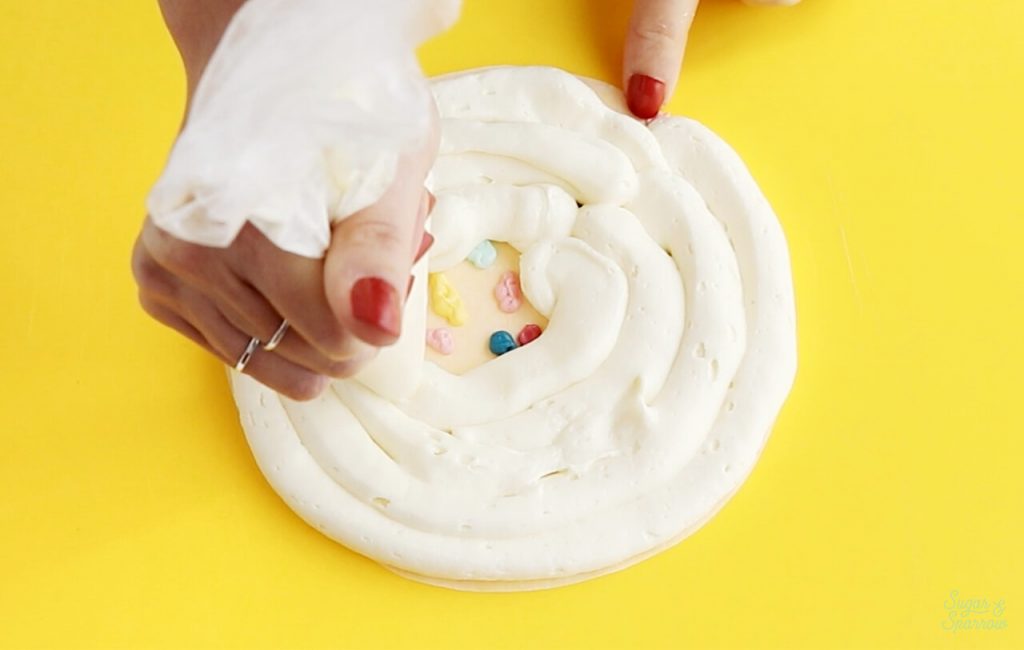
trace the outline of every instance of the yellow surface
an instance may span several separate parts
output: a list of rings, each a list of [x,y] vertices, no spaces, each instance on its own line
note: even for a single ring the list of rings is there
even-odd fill
[[[799,313],[801,366],[795,389],[751,480],[711,523],[680,546],[623,573],[557,591],[509,595],[457,594],[408,582],[331,543],[299,521],[263,482],[243,441],[221,367],[185,341],[149,322],[136,306],[128,259],[144,196],[176,131],[184,82],[152,0],[1,0],[0,5],[0,344],[0,646],[13,647],[808,647],[1024,647],[1024,416],[1021,408],[1024,314],[1024,125],[1024,2],[809,0],[793,10],[762,10],[709,0],[699,12],[683,82],[670,108],[705,120],[743,154],[782,218],[791,245]],[[459,27],[424,50],[424,64],[431,73],[497,63],[545,63],[616,82],[626,1],[469,0]],[[1003,602],[1004,630],[945,631],[945,604],[954,589],[962,596]]]

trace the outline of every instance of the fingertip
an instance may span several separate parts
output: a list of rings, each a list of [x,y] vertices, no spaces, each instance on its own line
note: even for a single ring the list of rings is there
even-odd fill
[[[352,328],[357,337],[375,345],[387,345],[395,342],[401,333],[401,325],[403,296],[394,285],[382,277],[361,277],[352,285],[349,296],[351,317],[354,321]]]
[[[645,74],[635,73],[629,78],[626,95],[628,109],[637,117],[645,120],[652,119],[658,115],[665,101],[666,85],[663,81]]]
[[[637,0],[634,5],[624,50],[623,69],[623,81],[629,110],[640,119],[650,119],[656,116],[674,89],[680,70],[688,34],[699,0]]]

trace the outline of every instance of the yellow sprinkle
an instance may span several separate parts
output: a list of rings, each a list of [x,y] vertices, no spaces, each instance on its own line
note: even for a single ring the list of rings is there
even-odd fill
[[[450,325],[461,326],[466,322],[467,316],[466,309],[458,292],[443,273],[434,273],[429,276],[430,301],[433,311],[439,316],[445,319]]]

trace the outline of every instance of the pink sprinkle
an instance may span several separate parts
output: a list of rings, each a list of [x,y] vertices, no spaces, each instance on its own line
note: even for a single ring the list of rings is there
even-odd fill
[[[523,299],[518,274],[511,271],[506,271],[501,277],[495,288],[494,293],[501,311],[507,313],[512,313],[518,310],[522,305]]]
[[[426,330],[426,342],[429,347],[443,355],[450,355],[454,350],[454,342],[451,330],[444,327],[433,329]]]
[[[537,324],[527,324],[522,328],[517,337],[517,341],[520,346],[523,346],[538,338],[542,334],[542,329]]]

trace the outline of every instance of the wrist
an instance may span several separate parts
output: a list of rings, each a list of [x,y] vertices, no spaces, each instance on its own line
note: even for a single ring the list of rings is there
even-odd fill
[[[179,51],[185,69],[188,86],[188,94],[190,99],[207,64],[232,18],[239,8],[244,4],[245,0],[159,0],[159,5],[168,29]]]

